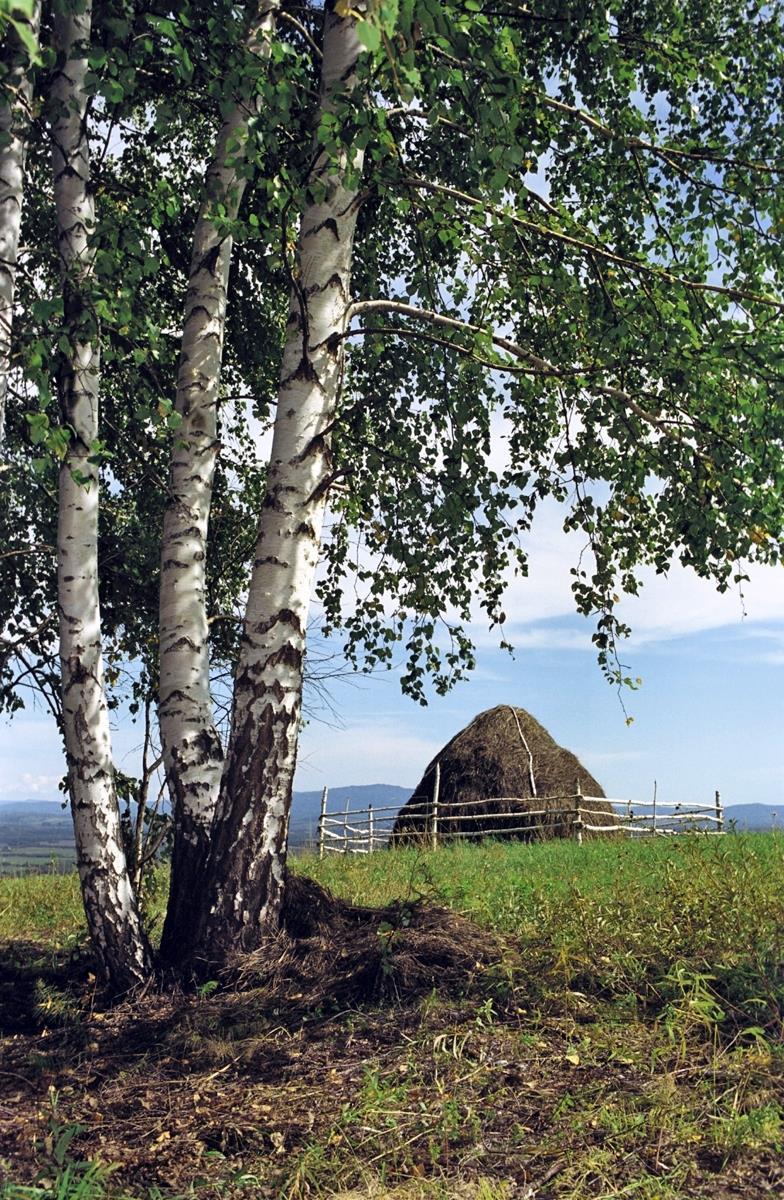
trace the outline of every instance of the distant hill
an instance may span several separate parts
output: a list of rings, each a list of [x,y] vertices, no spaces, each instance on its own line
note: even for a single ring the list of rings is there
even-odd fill
[[[40,862],[45,866],[53,857],[68,864],[73,861],[73,837],[70,813],[59,801],[30,800],[0,801],[0,871],[14,868],[26,862]],[[349,809],[387,806],[400,808],[411,795],[411,789],[387,784],[375,784],[329,788],[328,809],[331,813],[340,812],[348,802]],[[318,790],[295,792],[290,825],[290,846],[295,849],[316,843],[322,791]],[[739,831],[766,831],[777,827],[784,829],[784,803],[779,807],[755,803],[729,805],[725,809],[725,823]]]
[[[775,827],[784,828],[784,802],[780,807],[776,807],[759,803],[749,803],[727,806],[724,811],[725,823],[734,822],[736,828],[741,831],[762,831],[769,830]]]
[[[47,854],[50,848],[61,855],[73,849],[73,837],[70,812],[59,801],[30,800],[0,801],[0,865],[12,850],[15,862],[22,850],[36,847],[36,856],[48,861]],[[330,812],[341,811],[347,800],[351,809],[386,805],[400,807],[411,794],[411,789],[385,784],[329,788],[328,804]],[[295,849],[316,840],[322,793],[321,789],[294,793],[290,827],[290,845]]]
[[[11,817],[52,816],[59,814],[69,816],[68,810],[63,808],[63,801],[45,801],[32,799],[19,801],[15,800],[11,801],[0,799],[0,818],[4,820]]]
[[[73,829],[70,812],[57,801],[24,801],[0,802],[0,874],[11,872],[49,869],[53,863],[62,868],[71,869],[75,860]]]

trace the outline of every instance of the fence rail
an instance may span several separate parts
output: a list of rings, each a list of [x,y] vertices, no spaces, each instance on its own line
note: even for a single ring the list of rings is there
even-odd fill
[[[528,799],[506,796],[450,803],[447,810],[440,803],[440,765],[436,763],[432,796],[413,797],[402,809],[392,804],[329,812],[329,788],[323,789],[318,827],[318,849],[320,859],[328,853],[369,853],[414,841],[433,848],[446,841],[500,836],[529,835],[533,839],[557,831],[581,845],[584,834],[635,837],[676,836],[688,831],[711,835],[724,834],[724,816],[720,793],[715,791],[713,804],[661,801],[655,793],[650,802],[583,795],[578,786],[574,793],[537,798],[548,803],[546,808],[527,809]],[[400,815],[405,818],[405,827],[395,828]],[[488,806],[500,806],[494,811],[487,811]]]

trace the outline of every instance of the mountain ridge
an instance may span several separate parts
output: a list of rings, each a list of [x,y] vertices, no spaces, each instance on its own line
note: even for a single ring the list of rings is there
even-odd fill
[[[61,801],[34,800],[0,800],[0,849],[12,850],[34,845],[44,848],[51,845],[61,847],[74,844],[70,813]],[[389,784],[368,784],[328,788],[328,804],[330,812],[342,811],[346,804],[351,808],[382,807],[386,806],[400,808],[410,796],[412,789]],[[323,789],[294,792],[290,823],[289,844],[293,850],[316,842]]]

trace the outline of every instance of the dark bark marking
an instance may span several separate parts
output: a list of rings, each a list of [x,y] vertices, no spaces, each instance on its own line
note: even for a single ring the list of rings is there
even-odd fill
[[[169,649],[175,650],[186,646],[195,651],[198,650],[200,644],[195,641],[187,635],[183,635],[175,641],[169,644]]]
[[[263,507],[281,513],[285,511],[278,498],[277,490],[271,490],[266,493],[263,503]]]
[[[317,235],[323,230],[328,229],[334,236],[336,241],[340,242],[340,235],[336,219],[333,217],[328,217],[323,221],[304,233],[304,237],[312,237]]]
[[[283,608],[277,614],[253,627],[255,633],[260,635],[268,632],[279,624],[289,624],[301,637],[304,632],[300,620],[296,613],[289,609]]]
[[[303,654],[301,650],[291,642],[287,642],[276,651],[273,651],[267,658],[265,662],[265,668],[276,666],[280,664],[292,667],[297,670],[301,670],[303,658]],[[269,687],[270,692],[274,689],[274,684]],[[282,694],[285,694],[282,688]]]
[[[224,243],[220,242],[209,250],[202,258],[199,264],[198,270],[204,271],[214,277],[216,273],[217,266],[221,255],[221,251]]]
[[[281,560],[274,555],[265,555],[255,559],[253,566],[272,565],[279,566],[286,569],[290,564]]]
[[[284,386],[290,382],[296,380],[303,380],[320,385],[320,380],[315,369],[307,356],[303,354],[297,367],[289,375],[283,383]]]

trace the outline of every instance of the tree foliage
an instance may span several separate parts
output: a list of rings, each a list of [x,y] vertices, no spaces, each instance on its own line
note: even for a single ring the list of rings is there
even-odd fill
[[[609,679],[620,681],[618,597],[638,591],[645,566],[665,573],[676,559],[724,589],[744,580],[747,562],[779,562],[784,524],[784,407],[781,402],[784,58],[781,4],[747,0],[519,4],[514,0],[379,0],[279,7],[268,56],[250,54],[243,36],[255,5],[113,1],[96,5],[89,47],[89,121],[97,224],[91,234],[96,266],[81,301],[101,351],[101,425],[90,455],[101,471],[100,581],[104,647],[114,704],[129,688],[133,707],[146,705],[156,683],[159,549],[171,451],[182,419],[174,400],[192,238],[218,129],[238,95],[253,97],[247,144],[235,167],[247,184],[237,213],[217,202],[210,213],[218,234],[233,243],[218,411],[220,453],[211,499],[206,614],[214,669],[233,669],[242,645],[236,615],[248,588],[267,479],[259,447],[275,417],[284,344],[303,329],[302,364],[309,364],[308,297],[301,288],[300,221],[342,186],[359,207],[347,305],[323,344],[346,367],[320,443],[330,473],[318,485],[330,499],[318,594],[328,634],[341,633],[351,663],[390,666],[403,643],[403,690],[424,703],[428,680],[443,693],[473,665],[470,626],[480,609],[503,643],[508,580],[528,571],[526,540],[539,505],[554,499],[585,544],[572,576],[576,609],[594,620],[598,658]],[[23,247],[19,257],[0,528],[0,706],[13,712],[32,682],[59,714],[54,570],[57,472],[73,433],[58,404],[56,373],[73,348],[58,278],[45,99],[55,67],[47,5],[38,50],[22,32],[32,5],[5,1],[0,17],[19,33],[3,62],[3,103],[10,104],[12,72],[26,54],[35,95],[26,171]],[[362,49],[349,86],[323,99],[324,20],[332,17],[355,27]]]
[[[639,564],[666,570],[674,556],[724,587],[743,574],[742,560],[776,560],[781,522],[780,408],[781,152],[781,13],[778,5],[735,3],[520,7],[466,3],[379,6],[364,22],[374,103],[330,118],[316,133],[321,145],[368,144],[367,191],[354,265],[357,298],[403,302],[424,313],[381,308],[357,315],[335,451],[341,481],[320,595],[331,623],[347,626],[349,651],[370,664],[391,661],[395,640],[408,644],[405,687],[420,697],[428,673],[442,690],[472,658],[465,625],[477,596],[492,622],[500,623],[510,567],[526,572],[524,538],[538,501],[550,495],[567,505],[566,525],[583,531],[591,552],[574,576],[577,608],[598,615],[597,644],[609,670],[617,625],[614,596],[639,587]],[[118,630],[117,657],[141,659],[154,634],[155,566],[184,279],[201,175],[223,99],[231,90],[241,20],[236,11],[179,5],[176,15],[111,4],[101,15],[91,56],[97,114],[100,280],[95,304],[105,342],[105,500],[102,583],[105,631]],[[291,242],[308,157],[315,57],[296,30],[281,22],[249,173],[252,185],[237,225],[224,394],[249,398],[263,421],[274,395],[281,320]],[[19,465],[21,499],[7,509],[6,545],[14,547],[32,515],[40,547],[52,545],[47,460],[33,446],[60,453],[64,433],[51,413],[51,367],[59,336],[46,192],[47,147],[39,124],[33,142],[26,234],[37,249],[24,264],[18,361],[36,405],[16,404],[16,444],[32,447]],[[261,474],[253,460],[246,405],[224,402],[222,464],[212,526],[213,614],[231,609],[243,586]],[[25,617],[38,628],[50,604],[49,551],[3,558],[3,593],[23,596]],[[355,559],[357,530],[365,548],[358,574],[366,592],[357,610],[341,613],[340,596]],[[215,622],[216,649],[226,652],[227,624]],[[500,436],[509,449],[500,467],[490,449]],[[434,323],[429,312],[466,324],[453,330]],[[516,343],[522,354],[493,342],[498,335]],[[317,11],[306,20],[318,38]]]

